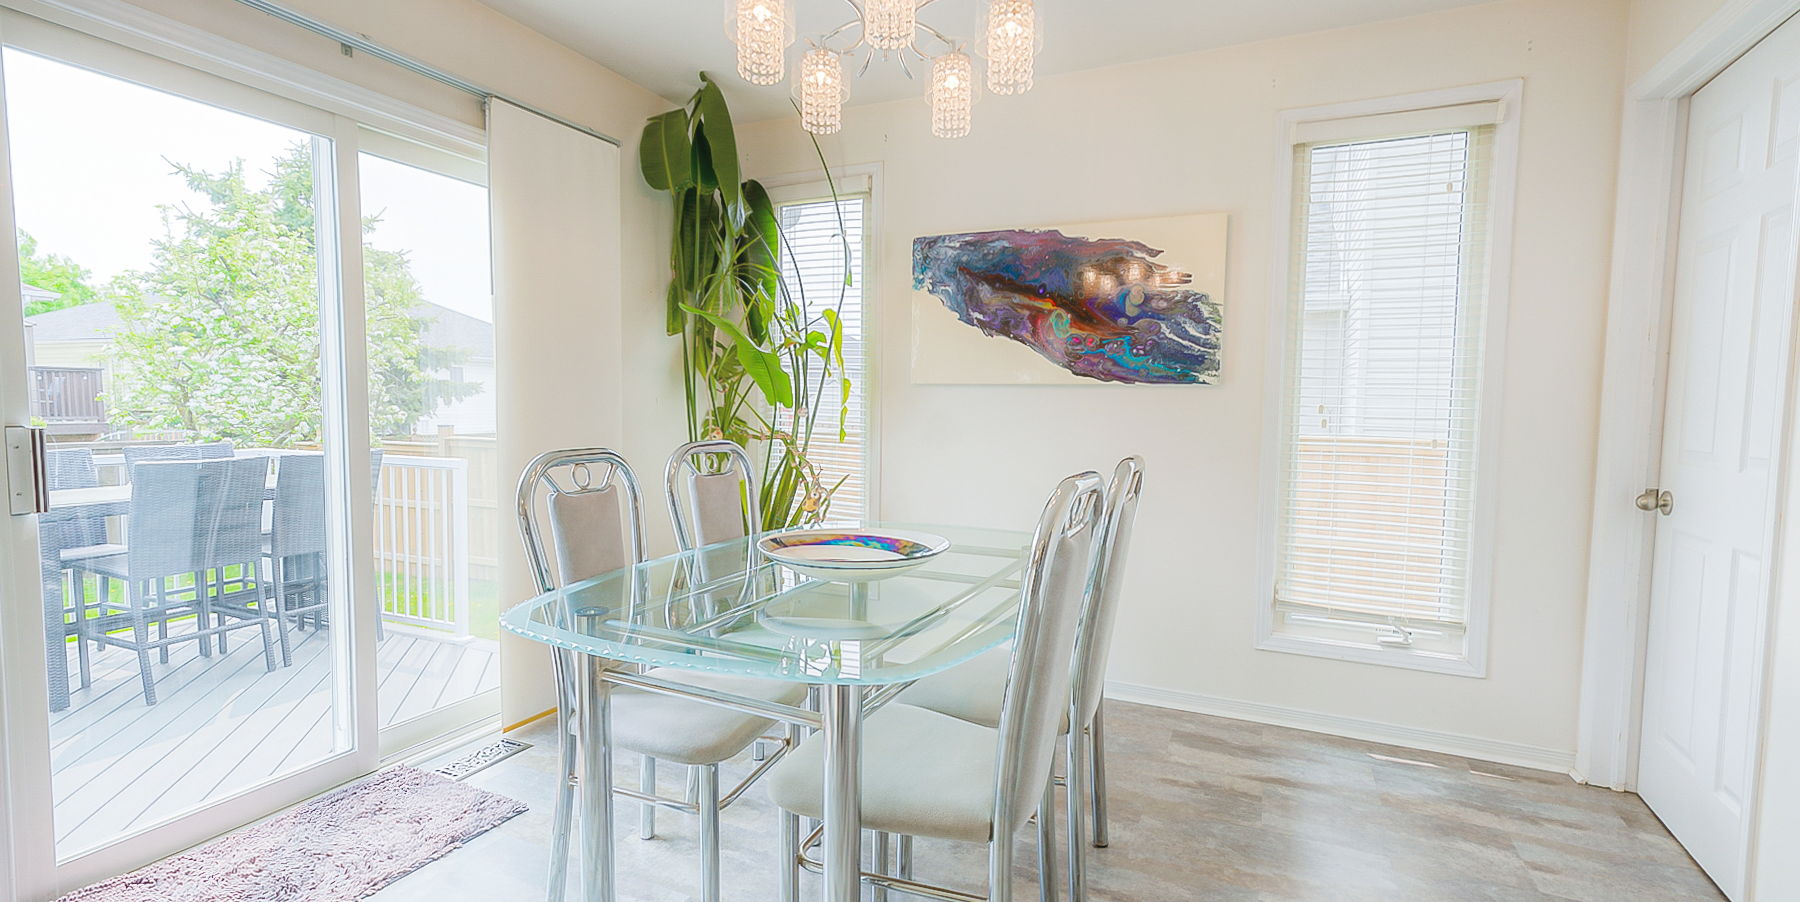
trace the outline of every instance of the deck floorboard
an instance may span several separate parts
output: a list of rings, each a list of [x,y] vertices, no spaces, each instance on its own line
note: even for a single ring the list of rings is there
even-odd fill
[[[58,854],[66,856],[130,834],[326,756],[333,749],[334,658],[329,629],[291,630],[293,665],[266,671],[261,640],[255,629],[235,632],[227,653],[203,658],[195,641],[172,646],[169,665],[151,659],[159,703],[145,705],[135,654],[125,649],[90,645],[92,685],[73,691],[71,708],[51,716],[50,731]],[[447,641],[390,626],[376,651],[380,721],[383,727],[497,688],[497,643],[481,640]],[[68,647],[70,674],[76,673],[76,651]]]

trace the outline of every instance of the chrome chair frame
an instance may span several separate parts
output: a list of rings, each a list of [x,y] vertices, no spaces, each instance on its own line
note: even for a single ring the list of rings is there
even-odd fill
[[[1029,701],[1030,688],[1017,679],[1033,656],[1057,651],[1042,648],[1046,581],[1059,543],[1088,531],[1089,572],[1097,555],[1106,508],[1104,483],[1096,472],[1086,471],[1063,479],[1051,495],[1039,520],[1023,575],[1017,633],[1012,646],[997,743],[992,823],[996,832],[1009,831],[1007,836],[994,835],[989,842],[988,892],[985,896],[920,882],[912,877],[911,837],[900,836],[896,874],[887,874],[886,842],[877,841],[878,872],[863,872],[862,881],[880,892],[889,890],[947,902],[1012,902],[1013,839],[1009,828],[1023,805],[1032,803],[1020,797],[1022,747],[1029,739],[1022,709]],[[1040,900],[1052,902],[1056,899],[1055,856],[1055,783],[1053,772],[1045,781],[1037,806]],[[783,810],[783,902],[798,902],[788,888],[797,886],[798,868],[822,874],[823,864],[805,853],[822,841],[823,829],[814,830],[803,843],[789,841],[798,835],[799,816]],[[1052,757],[1057,737],[1052,735]]]
[[[1071,902],[1085,901],[1087,844],[1098,848],[1108,846],[1103,722],[1104,704],[1103,687],[1108,647],[1095,644],[1110,639],[1111,618],[1116,614],[1115,586],[1109,585],[1122,561],[1117,540],[1122,524],[1130,525],[1142,495],[1144,460],[1134,454],[1118,462],[1106,494],[1104,516],[1088,584],[1087,598],[1076,640],[1068,720],[1066,776],[1069,836],[1068,885]],[[1091,834],[1084,836],[1085,830],[1091,812]],[[1091,805],[1091,811],[1084,812],[1083,801]]]
[[[753,537],[763,531],[763,519],[753,466],[746,450],[741,445],[728,440],[719,439],[688,443],[679,447],[671,455],[665,467],[665,483],[667,502],[679,548],[688,551],[703,544],[695,532],[698,523],[690,523],[681,503],[679,477],[686,472],[696,475],[721,475],[736,470],[747,489],[745,495],[746,539]],[[723,453],[730,465],[714,473],[703,472],[695,463],[698,456]]]
[[[522,473],[517,492],[517,513],[528,563],[540,593],[554,590],[557,581],[545,547],[535,502],[540,485],[565,495],[608,490],[616,481],[623,487],[629,564],[635,566],[646,559],[641,486],[634,472],[618,452],[594,447],[548,451],[533,459]],[[702,900],[716,902],[720,893],[719,860],[719,813],[737,801],[750,786],[782,758],[794,744],[784,737],[763,737],[777,744],[776,753],[760,757],[756,768],[736,786],[720,794],[717,764],[690,767],[686,799],[670,799],[656,794],[656,758],[642,755],[638,790],[613,786],[612,795],[640,803],[640,838],[654,838],[656,808],[665,808],[701,818]],[[557,716],[561,775],[554,810],[548,900],[558,902],[565,894],[576,791],[580,781],[580,751],[576,736],[581,690],[576,652],[557,648],[552,657],[558,696]],[[567,491],[551,477],[560,467],[574,471],[574,491]],[[607,468],[599,484],[592,483],[591,467],[598,465]],[[610,767],[610,748],[601,756]],[[610,848],[600,852],[610,858]]]

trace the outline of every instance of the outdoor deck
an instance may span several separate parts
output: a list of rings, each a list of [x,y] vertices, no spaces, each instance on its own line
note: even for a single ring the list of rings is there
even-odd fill
[[[134,653],[116,647],[93,652],[93,686],[73,691],[69,709],[52,715],[51,734],[58,849],[65,856],[254,784],[325,754],[330,749],[331,659],[327,632],[294,630],[293,665],[266,672],[260,639],[253,630],[233,633],[227,655],[201,658],[196,642],[173,646],[169,665],[155,664],[159,702],[145,705]],[[383,727],[498,687],[497,644],[487,640],[443,641],[389,626],[378,650],[380,716]],[[71,679],[78,670],[73,645],[68,650]]]

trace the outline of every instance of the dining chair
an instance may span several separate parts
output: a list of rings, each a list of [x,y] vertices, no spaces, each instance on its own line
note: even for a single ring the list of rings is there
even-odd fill
[[[720,814],[787,752],[785,741],[738,785],[721,795],[718,766],[765,737],[774,721],[714,706],[632,688],[613,688],[609,694],[612,747],[641,756],[639,789],[615,788],[614,795],[640,802],[640,836],[653,839],[657,806],[695,815],[700,819],[701,900],[717,902],[720,891]],[[527,465],[518,488],[518,523],[530,567],[541,593],[643,562],[645,555],[641,489],[635,474],[620,455],[604,447],[547,451]],[[561,899],[566,881],[575,792],[578,784],[576,700],[571,693],[578,665],[573,652],[558,649],[553,657],[559,690],[558,723],[562,778],[555,804],[548,899]],[[721,692],[792,705],[805,698],[801,684],[674,669],[651,669],[646,675]],[[684,799],[667,799],[656,792],[657,761],[687,765],[694,791]],[[540,515],[548,520],[548,544]]]
[[[315,629],[325,627],[329,608],[327,553],[328,549],[325,456],[323,452],[293,452],[275,456],[275,485],[263,553],[267,564],[276,613],[279,644],[285,666],[291,663],[290,618],[294,626],[304,629],[309,621]],[[384,450],[373,447],[370,456],[371,491],[377,506],[380,502],[380,479]],[[379,614],[376,619],[376,641],[386,639],[383,621]]]
[[[154,648],[165,657],[171,645],[198,640],[202,657],[211,657],[211,640],[232,630],[260,626],[267,670],[275,670],[274,644],[268,618],[261,613],[239,614],[226,608],[215,612],[215,603],[236,584],[241,592],[261,583],[255,571],[260,549],[260,518],[267,461],[255,457],[185,461],[148,461],[131,466],[132,493],[128,508],[124,552],[82,558],[70,563],[77,573],[93,573],[125,584],[123,599],[115,601],[103,593],[98,602],[100,616],[82,621],[83,639],[136,652],[146,704],[157,703],[149,651]],[[170,635],[170,622],[193,616],[194,630]],[[152,639],[148,628],[157,625],[157,637]],[[130,638],[119,635],[129,626]],[[235,579],[226,570],[238,568]]]
[[[274,497],[271,504],[270,527],[263,553],[269,576],[269,587],[283,667],[292,664],[289,619],[301,627],[309,617],[320,627],[327,604],[325,555],[327,551],[325,457],[322,453],[281,455],[276,464]]]
[[[1100,546],[1089,581],[1078,638],[1071,695],[1072,708],[1061,726],[1067,737],[1065,769],[1069,811],[1069,892],[1075,902],[1085,898],[1086,844],[1104,848],[1108,843],[1104,759],[1104,680],[1125,569],[1124,565],[1142,489],[1144,466],[1141,456],[1124,457],[1116,466],[1107,491]],[[1007,655],[1003,648],[944,673],[920,680],[896,697],[896,702],[921,707],[989,727],[998,726],[1007,672]],[[1069,731],[1069,723],[1081,725],[1079,731]],[[1085,834],[1091,812],[1091,834]]]
[[[676,449],[671,455],[665,467],[666,498],[678,545],[684,551],[757,535],[764,526],[752,464],[746,450],[736,442],[720,439],[688,443]]]
[[[123,547],[109,544],[105,517],[80,516],[46,522],[40,528],[41,552],[49,559],[61,562],[84,556],[118,553]],[[100,483],[98,468],[91,448],[50,449],[46,455],[46,484],[49,491],[99,487]],[[91,683],[91,663],[87,644],[80,640],[80,621],[86,619],[92,607],[87,602],[85,577],[70,579],[65,589],[69,594],[64,632],[65,638],[76,637],[80,688],[85,688]],[[106,580],[96,579],[96,589],[103,594],[111,590]],[[64,563],[58,571],[67,570]]]
[[[1098,474],[1090,471],[1065,478],[1052,493],[1039,519],[1023,576],[1015,637],[1010,650],[998,724],[992,728],[896,701],[864,719],[861,747],[862,827],[882,833],[988,843],[988,884],[985,896],[915,881],[904,857],[897,874],[889,875],[885,860],[862,880],[878,888],[956,902],[1011,901],[1013,836],[1037,814],[1040,898],[1055,898],[1053,761],[1073,682],[1073,661],[1089,576],[1104,518],[1104,486]],[[794,868],[818,866],[803,854],[819,833],[798,844],[790,842],[795,818],[823,816],[823,749],[809,740],[770,773],[769,796],[783,812],[784,902],[796,902]]]

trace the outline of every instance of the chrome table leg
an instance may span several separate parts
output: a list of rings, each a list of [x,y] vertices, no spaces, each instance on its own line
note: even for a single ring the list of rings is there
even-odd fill
[[[823,835],[824,902],[859,902],[861,882],[861,788],[860,784],[861,686],[834,684],[827,687],[822,706],[822,727],[820,739],[824,742]]]
[[[577,690],[573,683],[576,668],[571,653],[557,649],[553,660],[558,689],[557,721],[559,748],[559,782],[554,806],[550,863],[546,897],[549,902],[562,902],[566,890],[570,844],[572,837],[575,800],[578,784],[578,745],[573,720],[575,714],[569,701],[575,697]]]
[[[580,697],[577,705],[580,723],[581,775],[580,779],[582,856],[582,899],[586,902],[616,902],[613,855],[612,774],[612,750],[610,744],[610,686],[605,680],[606,661],[594,656],[583,654],[579,687]]]
[[[642,755],[640,761],[640,773],[639,790],[646,795],[655,795],[657,790],[656,779],[656,759],[648,755]],[[644,840],[653,839],[655,834],[656,805],[644,802],[640,807],[640,838]]]
[[[717,764],[694,768],[699,780],[700,854],[702,861],[702,879],[701,902],[720,902],[720,840],[719,775]]]
[[[800,868],[798,860],[800,849],[800,817],[784,810],[779,812],[781,827],[781,845],[780,902],[799,902],[799,890]],[[797,747],[802,737],[801,727],[788,723],[786,730],[791,749]]]

